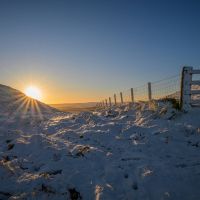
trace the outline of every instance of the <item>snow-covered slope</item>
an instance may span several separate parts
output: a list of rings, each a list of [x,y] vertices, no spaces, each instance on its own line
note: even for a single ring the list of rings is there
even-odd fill
[[[19,91],[10,87],[3,85],[0,84],[0,116],[16,117],[20,117],[21,118],[27,116],[27,117],[32,116],[41,116],[45,114],[48,114],[55,111],[55,109],[43,103],[28,97],[26,95]]]
[[[0,199],[84,199],[88,200],[92,199],[115,200],[133,199],[142,200],[166,200],[164,199],[198,200],[200,196],[200,108],[194,108],[188,113],[182,113],[172,109],[170,104],[162,104],[158,105],[150,110],[146,104],[138,104],[134,106],[113,107],[111,110],[103,110],[92,113],[86,112],[78,114],[59,113],[53,115],[48,119],[42,121],[37,128],[11,127],[7,128],[6,123],[0,129]]]

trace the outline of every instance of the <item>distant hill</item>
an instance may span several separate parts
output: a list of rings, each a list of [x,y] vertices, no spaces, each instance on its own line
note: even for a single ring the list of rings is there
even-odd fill
[[[12,117],[11,116],[19,116],[23,117],[25,115],[32,115],[30,116],[37,115],[42,115],[51,113],[57,110],[39,101],[26,96],[26,95],[18,90],[15,89],[5,85],[0,84],[0,115]]]
[[[96,107],[97,102],[89,102],[85,103],[72,103],[56,104],[51,104],[49,105],[59,110],[66,112],[76,112],[89,111],[93,111],[97,108]]]

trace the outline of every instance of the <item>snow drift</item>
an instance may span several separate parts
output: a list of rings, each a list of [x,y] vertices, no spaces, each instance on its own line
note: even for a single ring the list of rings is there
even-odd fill
[[[144,103],[120,106],[94,112],[84,112],[79,114],[61,113],[56,112],[48,115],[37,123],[23,124],[18,127],[16,123],[12,126],[8,126],[8,121],[5,120],[0,129],[0,199],[88,199],[103,199],[107,200],[136,199],[141,200],[170,199],[195,200],[199,199],[200,193],[200,159],[199,155],[200,151],[200,108],[194,108],[188,113],[183,113],[172,108],[170,103],[159,102],[156,106],[149,109],[148,105]]]

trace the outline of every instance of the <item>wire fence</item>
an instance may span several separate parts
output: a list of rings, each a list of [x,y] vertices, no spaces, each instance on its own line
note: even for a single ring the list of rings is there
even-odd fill
[[[194,69],[190,66],[184,66],[181,71],[180,75],[176,75],[160,80],[152,82],[149,82],[143,85],[137,87],[133,87],[127,90],[117,93],[112,96],[101,101],[97,106],[103,107],[106,106],[110,106],[118,104],[131,103],[142,101],[147,101],[151,102],[153,100],[158,100],[175,99],[176,101],[173,100],[175,106],[181,110],[188,111],[191,107],[196,106],[200,106],[200,69]]]
[[[179,100],[180,98],[180,76],[176,75],[166,79],[154,82],[153,81],[151,85],[152,89],[152,95],[153,99],[160,99],[168,97],[169,98],[176,98],[174,99]]]
[[[146,84],[135,88],[133,88],[134,94],[134,101],[137,101],[135,102],[140,101],[147,101],[148,99],[148,85]]]
[[[110,96],[110,101],[109,98],[103,100],[99,103],[102,105],[108,106],[109,105],[121,104],[126,103],[143,101],[156,100],[167,98],[175,98],[178,102],[180,98],[180,85],[181,81],[180,79],[180,75],[176,75],[161,80],[145,84],[134,88],[134,87],[115,94]]]
[[[130,89],[127,90],[122,92],[123,96],[123,99],[124,103],[127,103],[131,101],[131,93]]]

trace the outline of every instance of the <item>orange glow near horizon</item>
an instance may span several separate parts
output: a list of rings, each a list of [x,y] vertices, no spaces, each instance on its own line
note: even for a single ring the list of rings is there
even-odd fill
[[[36,97],[28,94],[28,96],[32,97],[46,104],[54,104],[77,103],[98,102],[100,98],[101,100],[102,98],[102,93],[104,97],[105,96],[112,94],[112,91],[108,90],[109,89],[102,90],[98,90],[92,86],[88,88],[77,82],[69,82],[66,78],[66,83],[61,80],[58,80],[56,76],[50,74],[46,75],[45,73],[41,75],[41,73],[35,72],[31,72],[23,71],[16,75],[13,79],[6,83],[6,81],[4,84],[9,86],[20,91],[21,91],[27,95],[26,89],[30,86],[37,88],[40,92],[40,94],[39,98]],[[35,67],[31,65],[33,68]]]
[[[38,77],[34,80],[29,80],[21,82],[21,81],[12,88],[14,88],[18,89],[23,92],[27,96],[40,101],[46,104],[51,104],[80,103],[97,102],[101,97],[99,92],[95,90],[89,90],[77,88],[77,87],[73,88],[69,86],[62,85],[58,85],[55,81],[55,83],[50,80],[44,80],[40,81]]]
[[[74,90],[66,90],[66,92],[63,88],[45,87],[44,86],[38,87],[34,85],[36,84],[32,84],[24,89],[23,90],[26,96],[30,97],[37,100],[41,101],[47,104],[56,104],[75,103],[79,103],[96,102],[98,98],[97,96],[96,98],[94,92],[86,91],[78,92]],[[95,96],[91,96],[91,92],[93,95]]]
[[[68,104],[75,103],[84,103],[93,102],[97,102],[97,100],[94,96],[94,98],[90,97],[80,96],[77,94],[78,95],[71,93],[57,93],[57,95],[46,94],[46,96],[42,99],[42,103],[43,102],[47,104],[61,104],[70,103]]]

